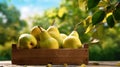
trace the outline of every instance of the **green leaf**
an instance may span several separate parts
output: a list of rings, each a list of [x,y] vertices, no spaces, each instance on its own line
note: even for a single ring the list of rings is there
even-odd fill
[[[94,33],[93,31],[92,37],[95,39],[99,39],[97,40],[101,39],[100,40],[104,38],[104,33],[105,35],[104,30],[104,24],[102,23],[100,24],[95,26]]]
[[[115,20],[120,21],[120,3],[118,3],[115,10],[113,11],[113,15],[115,19]]]
[[[88,0],[87,5],[88,5],[88,9],[89,9],[93,8],[97,6],[100,0]]]
[[[78,2],[79,6],[79,8],[84,11],[86,10],[87,2],[87,0],[78,0],[79,4]]]
[[[113,17],[113,15],[109,15],[111,16],[108,16],[107,21],[108,26],[112,28],[113,26],[114,28],[115,23]]]
[[[105,11],[101,10],[99,10],[93,14],[92,19],[92,24],[95,25],[99,23],[103,20],[106,15]]]
[[[85,32],[85,34],[89,32],[93,29],[95,28],[95,25],[94,27],[91,23],[87,28]]]

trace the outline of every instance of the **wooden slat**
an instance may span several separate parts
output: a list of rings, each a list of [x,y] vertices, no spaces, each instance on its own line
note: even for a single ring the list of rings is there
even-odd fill
[[[85,63],[83,64],[88,64],[89,55],[88,50],[88,48],[74,49],[17,49],[13,44],[12,53],[12,64],[16,64],[27,65],[41,65],[50,63],[55,64],[65,64],[63,63],[72,64],[81,64]]]

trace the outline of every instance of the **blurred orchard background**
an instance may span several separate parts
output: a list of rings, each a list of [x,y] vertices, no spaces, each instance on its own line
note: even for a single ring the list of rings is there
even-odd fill
[[[120,0],[0,0],[0,60],[11,60],[11,49],[12,51],[11,45],[14,43],[18,44],[17,43],[18,37],[23,33],[30,33],[30,31],[32,27],[37,25],[41,26],[46,29],[48,28],[53,21],[54,19],[56,23],[56,25],[61,33],[64,33],[68,35],[74,28],[76,24],[80,23],[77,29],[78,32],[82,43],[84,44],[85,43],[89,44],[89,59],[92,60],[116,60],[120,60],[120,4]]]

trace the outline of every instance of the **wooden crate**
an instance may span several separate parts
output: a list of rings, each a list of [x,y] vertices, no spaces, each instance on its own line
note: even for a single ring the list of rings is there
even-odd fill
[[[69,64],[74,65],[81,64],[85,63],[83,64],[88,64],[89,55],[88,48],[85,44],[85,47],[84,48],[78,49],[37,49],[39,48],[35,49],[18,49],[16,48],[16,44],[13,44],[12,47],[12,64],[25,65],[41,65],[52,64],[57,65],[66,63]]]

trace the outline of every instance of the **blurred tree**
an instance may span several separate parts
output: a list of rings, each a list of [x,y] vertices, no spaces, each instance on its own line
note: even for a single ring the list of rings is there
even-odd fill
[[[7,41],[15,40],[16,42],[18,35],[15,34],[20,34],[20,30],[21,30],[26,26],[27,26],[26,22],[23,20],[18,19],[20,18],[20,13],[13,5],[8,7],[9,6],[5,3],[0,3],[0,15],[1,13],[0,19],[1,17],[0,22],[1,20],[0,25],[0,31],[1,29],[0,33],[0,37],[1,41],[0,39],[0,44],[3,44]]]
[[[13,43],[17,43],[18,36],[21,34],[21,30],[23,30],[27,25],[27,24],[24,20],[20,20],[20,13],[13,5],[9,6],[5,3],[0,3],[0,49],[2,52],[0,54],[0,60],[11,59],[11,47],[10,47]]]

